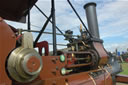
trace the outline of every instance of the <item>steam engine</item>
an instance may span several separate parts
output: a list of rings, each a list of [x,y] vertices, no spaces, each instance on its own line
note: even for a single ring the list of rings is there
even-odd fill
[[[88,36],[90,35],[86,31],[81,28],[80,31],[81,35],[76,37],[77,38],[73,37],[73,33],[70,29],[65,32],[65,40],[69,41],[65,50],[59,50],[57,51],[57,55],[54,56],[49,54],[49,49],[48,42],[46,41],[38,42],[34,47],[33,42],[33,37],[31,33],[29,32],[23,32],[19,29],[15,29],[15,28],[6,24],[2,18],[0,18],[0,85],[114,85],[115,83],[115,74],[119,73],[121,68],[119,64],[114,57],[107,53],[103,46],[103,40],[100,39],[96,14],[96,4],[94,3],[89,3],[84,6],[85,11],[86,9],[86,14],[88,23],[89,31],[90,32],[92,36]],[[44,47],[45,51],[44,56],[42,56],[42,50]],[[38,51],[34,49],[34,48],[38,48]]]

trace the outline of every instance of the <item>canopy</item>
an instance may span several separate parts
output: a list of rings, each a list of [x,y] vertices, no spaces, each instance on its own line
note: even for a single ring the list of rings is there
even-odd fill
[[[8,20],[20,22],[24,22],[25,24],[26,20],[26,16],[28,13],[28,7],[31,9],[33,6],[37,1],[38,0],[0,0],[0,17],[1,17]]]

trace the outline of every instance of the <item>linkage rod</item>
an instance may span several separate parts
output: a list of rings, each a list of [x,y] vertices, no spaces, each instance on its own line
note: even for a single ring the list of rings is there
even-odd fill
[[[83,25],[86,30],[89,34],[92,39],[92,36],[90,32],[88,30],[81,18],[75,9],[72,4],[69,0],[67,0],[69,4],[77,16],[80,21]]]

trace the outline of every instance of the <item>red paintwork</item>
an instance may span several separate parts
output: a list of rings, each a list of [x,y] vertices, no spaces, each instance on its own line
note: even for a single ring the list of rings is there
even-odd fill
[[[94,47],[98,53],[100,57],[99,65],[103,65],[107,64],[108,60],[108,56],[107,53],[104,48],[102,44],[98,42],[93,42]]]
[[[89,75],[90,72],[95,72],[99,70],[97,69],[98,70],[94,70],[86,72],[79,73],[70,75],[62,76],[60,72],[61,68],[66,67],[64,66],[68,63],[66,62],[62,63],[58,61],[59,56],[43,56],[42,58],[43,64],[43,68],[41,72],[40,71],[40,76],[35,80],[33,82],[24,84],[16,82],[14,82],[14,85],[66,85],[67,82],[67,85],[95,85],[94,83],[95,81],[96,85],[112,85],[112,81],[111,76],[109,73],[105,72],[105,74],[102,74],[94,78],[94,82]],[[58,67],[58,69],[55,68]]]
[[[36,47],[38,47],[40,55],[42,55],[42,48],[46,49],[45,50],[45,56],[48,56],[49,54],[49,49],[48,42],[47,41],[43,41],[38,43],[37,42]]]
[[[116,79],[117,82],[128,83],[128,75],[118,75],[117,74]]]
[[[27,68],[29,71],[30,72],[34,72],[38,70],[40,66],[40,60],[34,56],[30,58],[27,62]]]
[[[70,59],[68,61],[67,59],[68,65],[73,64],[74,64],[75,60],[75,58],[76,57],[72,56],[72,52],[71,54],[69,54],[66,56]]]
[[[9,26],[0,18],[0,85],[96,85],[112,85],[112,81],[111,76],[110,74],[106,72],[103,74],[98,75],[98,76],[93,78],[89,75],[91,71],[92,72],[96,72],[100,70],[98,69],[92,70],[90,71],[77,73],[73,74],[65,75],[66,76],[61,75],[61,72],[60,72],[63,67],[67,67],[68,65],[67,59],[67,55],[65,54],[66,57],[65,62],[60,62],[59,57],[60,56],[47,56],[49,55],[48,42],[44,41],[39,43],[35,46],[39,48],[39,53],[42,54],[42,48],[45,48],[45,56],[42,56],[43,66],[43,68],[40,73],[38,77],[38,78],[33,81],[29,83],[22,83],[10,80],[8,75],[5,69],[6,69],[5,63],[6,64],[7,57],[11,51],[15,48],[16,43],[16,39],[15,35]],[[27,62],[30,64],[26,66],[31,70],[29,71],[34,71],[30,69],[33,68],[32,64],[33,60],[36,64],[37,62],[37,68],[38,66],[38,60],[31,58],[33,59],[29,59],[31,60]],[[100,47],[99,44],[98,46]]]
[[[4,22],[2,18],[0,18],[0,85],[11,85],[11,81],[12,82],[9,78],[7,74],[5,66],[7,58],[9,54],[15,47],[16,43],[16,39],[15,35],[9,26]]]

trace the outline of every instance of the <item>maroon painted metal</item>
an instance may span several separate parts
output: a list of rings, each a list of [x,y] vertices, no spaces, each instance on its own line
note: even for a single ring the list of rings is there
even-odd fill
[[[48,42],[47,41],[43,41],[38,43],[37,42],[36,47],[38,47],[38,49],[41,56],[42,54],[42,50],[44,47],[45,52],[45,54],[44,52],[45,56],[48,56],[49,54],[49,49]]]
[[[30,83],[22,84],[24,83],[13,82],[14,85],[112,85],[112,79],[110,73],[109,73],[105,71],[105,73],[99,75],[93,78],[90,74],[92,72],[97,72],[103,70],[101,69],[97,69],[90,71],[80,73],[69,75],[64,75],[66,76],[60,75],[62,74],[60,72],[61,68],[66,67],[64,66],[68,63],[66,62],[63,63],[59,61],[59,56],[42,56],[42,60],[44,64],[44,67],[40,73],[40,75],[37,79]],[[66,59],[67,61],[67,58]]]
[[[122,75],[118,74],[116,77],[116,80],[117,82],[128,83],[128,75]]]
[[[26,18],[25,18],[28,12],[28,2],[30,1],[30,8],[32,8],[32,7],[36,2],[37,0],[12,0],[14,1],[8,0],[1,0],[0,7],[0,16],[4,18],[5,19],[13,21],[24,22],[26,21]]]
[[[107,53],[104,48],[102,44],[98,42],[93,42],[94,47],[98,53],[100,57],[99,65],[100,64],[101,65],[105,64],[103,65],[107,64],[108,60],[108,56]]]
[[[6,71],[6,67],[5,69],[7,58],[9,54],[15,47],[16,43],[16,39],[15,35],[9,26],[5,23],[1,17],[0,18],[0,85],[11,85],[12,80],[10,80]]]
[[[28,72],[33,72],[37,71],[40,67],[40,60],[34,56],[32,56],[27,62],[27,66],[26,64],[28,70],[30,71]]]

